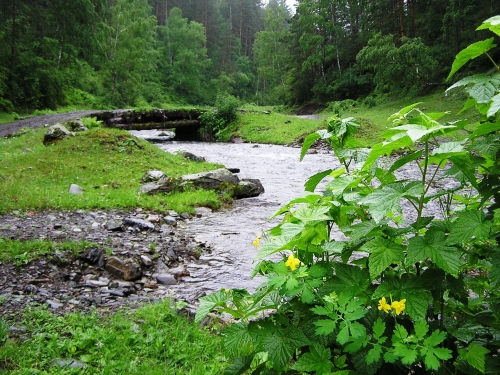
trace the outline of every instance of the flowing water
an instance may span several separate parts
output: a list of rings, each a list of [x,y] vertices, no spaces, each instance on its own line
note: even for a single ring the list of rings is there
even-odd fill
[[[301,163],[300,159],[300,148],[272,145],[244,143],[240,144],[230,143],[172,142],[157,144],[161,149],[171,153],[182,150],[204,157],[208,162],[219,163],[229,168],[240,168],[239,178],[259,178],[266,191],[258,197],[236,200],[231,208],[214,212],[204,211],[201,218],[192,218],[181,230],[193,237],[198,241],[209,244],[214,250],[211,254],[202,256],[199,264],[189,266],[190,277],[184,278],[183,288],[195,287],[200,294],[204,292],[209,293],[224,288],[246,288],[253,291],[261,282],[261,278],[252,279],[251,274],[255,265],[254,260],[257,252],[253,242],[258,235],[279,222],[279,218],[269,222],[270,216],[286,203],[304,193],[304,184],[308,177],[326,169],[339,167],[339,163],[332,153],[323,152],[306,155]],[[147,137],[147,131],[131,132],[138,137]]]
[[[256,237],[279,222],[280,218],[269,221],[270,216],[289,201],[304,194],[304,183],[310,176],[327,169],[336,169],[340,165],[333,153],[325,151],[307,155],[300,161],[300,148],[271,145],[245,143],[241,144],[226,143],[172,142],[157,144],[161,149],[171,153],[186,151],[205,158],[208,162],[219,163],[229,168],[240,168],[239,178],[255,178],[261,181],[266,191],[260,197],[237,200],[231,208],[215,212],[208,210],[204,211],[201,218],[194,218],[179,229],[199,241],[208,244],[215,250],[210,254],[202,255],[198,264],[191,264],[188,268],[191,276],[184,279],[182,294],[189,294],[196,297],[225,288],[246,288],[253,291],[262,281],[259,277],[252,279],[251,274],[255,264],[256,249],[252,243]],[[398,172],[398,178],[407,178],[419,175],[418,167],[406,166]],[[427,214],[438,216],[439,210],[432,207]],[[140,137],[147,137],[147,131],[131,132]],[[410,211],[411,207],[402,205],[404,211]]]

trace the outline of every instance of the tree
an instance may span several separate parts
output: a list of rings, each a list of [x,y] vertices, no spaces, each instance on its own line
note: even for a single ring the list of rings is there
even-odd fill
[[[152,79],[152,74],[155,70],[157,59],[157,54],[155,50],[155,31],[156,19],[151,14],[151,10],[146,0],[116,0],[116,4],[109,9],[108,23],[102,30],[103,65],[100,72],[104,88],[108,91],[107,96],[110,104],[117,106],[127,104],[129,105],[140,99],[142,95],[146,93],[144,89]]]
[[[173,8],[170,12],[165,26],[159,27],[159,50],[161,54],[160,64],[162,75],[162,82],[165,86],[165,89],[178,97],[183,97],[189,102],[194,103],[204,101],[204,95],[202,87],[204,76],[204,72],[210,62],[207,58],[205,31],[204,27],[200,23],[188,20],[182,17],[182,10],[178,8]]]

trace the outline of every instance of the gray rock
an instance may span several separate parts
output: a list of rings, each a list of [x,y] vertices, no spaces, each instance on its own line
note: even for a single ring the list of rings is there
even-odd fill
[[[66,127],[70,129],[71,131],[76,132],[81,132],[88,131],[88,129],[83,123],[81,119],[73,119],[75,120],[70,120],[67,122],[66,123]]]
[[[123,223],[134,228],[138,228],[140,230],[154,230],[155,228],[153,224],[147,220],[128,217],[123,220]]]
[[[166,216],[165,215],[164,220],[167,225],[175,226],[177,225],[177,221],[174,217],[170,216]]]
[[[71,184],[68,191],[72,194],[83,194],[84,192],[83,188],[75,184]]]
[[[142,270],[140,266],[134,261],[130,259],[123,261],[115,257],[110,257],[106,262],[105,269],[111,274],[115,276],[124,280],[129,281],[139,279],[142,275]]]
[[[68,136],[74,136],[74,133],[70,132],[66,127],[59,123],[56,124],[50,127],[44,135],[43,144],[46,146],[50,146],[48,145],[54,144],[67,137]]]
[[[235,193],[235,198],[239,199],[244,198],[256,197],[264,192],[264,188],[260,180],[256,179],[243,179],[238,183],[238,188]]]
[[[80,361],[74,359],[68,358],[60,358],[52,361],[51,364],[53,366],[57,366],[59,367],[68,369],[69,368],[79,368],[81,369],[86,367],[86,364]]]
[[[185,158],[189,160],[195,161],[198,162],[205,162],[206,160],[205,158],[201,157],[189,152],[185,151],[180,151],[179,154]]]
[[[123,223],[116,220],[109,220],[106,225],[107,230],[112,231],[123,231]]]
[[[55,310],[63,307],[63,303],[62,303],[59,301],[57,301],[48,299],[45,301],[49,306],[50,308]]]
[[[165,173],[161,171],[157,170],[152,170],[147,172],[146,172],[144,176],[141,179],[141,181],[145,183],[150,182],[158,181],[159,180],[166,177]]]
[[[181,176],[181,183],[183,186],[190,185],[200,188],[212,190],[217,189],[223,188],[232,187],[237,186],[239,182],[239,178],[228,170],[224,168],[220,168],[220,169],[188,175]]]
[[[164,285],[176,285],[177,283],[177,281],[173,275],[169,274],[160,274],[156,276],[157,282]]]
[[[90,250],[87,253],[81,257],[84,261],[88,262],[93,264],[98,262],[102,256],[103,254],[103,250],[98,248],[94,248]]]
[[[142,262],[145,266],[149,267],[153,264],[152,260],[148,257],[144,255],[141,255],[140,257]]]

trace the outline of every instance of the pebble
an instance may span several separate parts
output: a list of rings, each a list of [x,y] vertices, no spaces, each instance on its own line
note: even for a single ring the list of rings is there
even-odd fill
[[[191,292],[183,295],[182,276],[189,276],[188,266],[203,264],[195,259],[195,252],[202,248],[206,257],[210,259],[211,248],[175,232],[175,226],[183,217],[190,218],[188,214],[181,215],[169,210],[168,215],[140,210],[129,212],[121,210],[67,211],[49,211],[34,212],[30,217],[19,211],[0,216],[0,237],[24,240],[45,239],[53,241],[87,241],[97,245],[79,254],[59,252],[51,256],[33,261],[20,268],[5,262],[0,265],[0,297],[3,302],[0,306],[0,315],[17,317],[24,308],[33,303],[48,305],[53,313],[58,314],[79,310],[87,311],[102,307],[111,312],[125,305],[134,305],[153,301],[163,298],[172,297],[193,303],[199,297]],[[113,257],[134,262],[142,269],[142,276],[133,281],[126,281],[110,274],[106,269],[106,263]],[[131,231],[123,231],[128,226]]]

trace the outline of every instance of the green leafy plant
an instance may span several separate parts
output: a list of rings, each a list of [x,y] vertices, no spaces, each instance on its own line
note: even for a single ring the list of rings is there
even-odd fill
[[[226,127],[237,119],[237,109],[240,104],[238,99],[231,95],[226,93],[218,93],[215,105],[216,109],[215,111],[207,111],[201,115],[199,119],[202,126],[202,130],[211,134],[218,138],[222,131],[226,130]]]
[[[103,122],[102,120],[97,120],[97,118],[95,117],[85,117],[81,118],[82,123],[89,129],[96,128],[98,128],[102,126]]]
[[[500,232],[500,211],[497,205],[500,184],[499,171],[500,90],[499,69],[496,64],[494,74],[470,77],[458,82],[449,89],[464,86],[471,96],[464,107],[475,107],[481,115],[480,121],[439,122],[446,113],[424,113],[416,103],[403,108],[389,118],[390,128],[382,135],[383,141],[366,150],[358,146],[352,138],[359,125],[354,118],[341,119],[335,116],[329,120],[327,128],[310,135],[305,139],[301,154],[302,159],[311,145],[320,138],[330,143],[341,164],[340,168],[328,170],[312,176],[305,184],[306,193],[290,202],[273,215],[283,217],[281,223],[267,232],[263,246],[257,238],[253,245],[260,247],[253,275],[262,274],[267,280],[252,294],[240,289],[226,290],[201,298],[195,320],[200,322],[211,310],[230,315],[237,321],[224,331],[224,350],[233,360],[225,374],[309,373],[320,374],[405,374],[414,373],[491,374],[499,372],[498,349],[500,342],[500,249],[497,242]],[[492,45],[480,42],[458,55],[449,77],[469,60],[484,55]],[[500,35],[500,17],[492,17],[480,27]],[[401,174],[401,167],[413,163],[420,175],[415,180]],[[319,182],[329,177],[323,192],[316,192]],[[456,132],[465,133],[461,141],[450,141]],[[440,212],[427,211],[430,202],[440,208]],[[402,157],[398,151],[402,148],[409,151]]]

